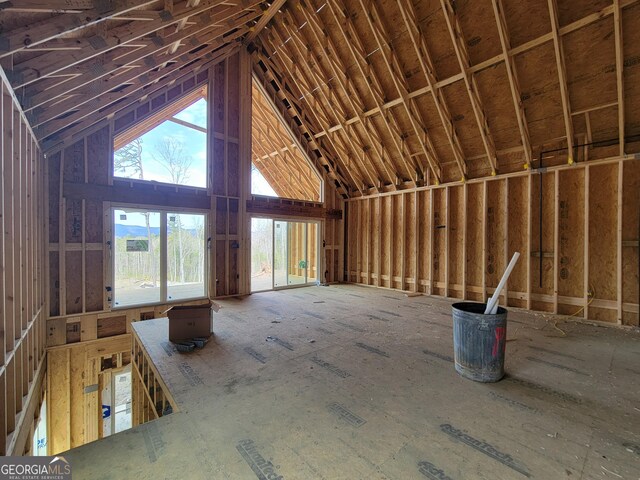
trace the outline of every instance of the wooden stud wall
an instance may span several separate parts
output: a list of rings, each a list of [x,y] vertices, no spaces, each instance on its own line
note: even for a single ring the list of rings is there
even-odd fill
[[[248,253],[246,221],[246,203],[249,193],[247,178],[250,174],[250,146],[247,151],[247,144],[251,145],[251,123],[249,118],[241,114],[251,100],[251,80],[248,54],[244,53],[231,56],[212,68],[209,80],[210,104],[209,131],[209,156],[212,160],[210,170],[211,213],[210,220],[211,241],[210,254],[211,267],[210,282],[210,295],[215,296],[226,296],[249,292],[245,285],[240,283],[246,281],[246,275],[240,275],[244,270]]]
[[[196,72],[129,107],[47,154],[48,222],[48,297],[47,344],[53,346],[82,342],[130,332],[130,322],[162,316],[168,305],[160,305],[111,311],[111,261],[109,243],[111,236],[111,202],[177,207],[191,207],[209,211],[210,243],[209,297],[248,293],[249,287],[248,262],[250,226],[246,210],[250,195],[251,123],[251,69],[249,55],[242,52],[214,65],[209,72]],[[206,85],[209,93],[209,123],[211,130],[208,139],[211,161],[208,189],[159,185],[111,177],[111,162],[114,138],[156,116],[175,102],[187,97]],[[325,255],[328,267],[325,277],[338,282],[342,270],[340,248],[342,235],[338,220],[326,219]],[[325,182],[326,207],[323,212],[342,208],[342,201],[332,185]],[[298,208],[292,205],[284,208],[292,211]]]
[[[638,288],[639,277],[638,248],[640,199],[640,162],[632,158],[614,158],[605,160],[471,181],[459,184],[422,188],[346,201],[347,257],[347,280],[351,282],[483,302],[493,293],[513,252],[520,251],[521,257],[501,297],[501,304],[623,325],[639,325]]]
[[[20,454],[24,451],[29,431],[41,397],[44,370],[45,342],[45,324],[44,297],[45,283],[43,253],[45,220],[43,186],[43,163],[39,145],[15,97],[3,72],[1,72],[0,89],[0,128],[2,132],[0,147],[1,158],[0,183],[0,407],[0,455]]]
[[[133,333],[132,382],[132,425],[136,426],[177,411],[177,405],[171,396],[170,392],[142,344],[135,333]]]
[[[47,379],[48,385],[47,394],[48,442],[48,455],[54,455],[67,450],[102,438],[101,430],[102,404],[100,396],[103,386],[110,381],[110,369],[124,367],[131,362],[131,347],[132,341],[130,333],[109,338],[84,342],[74,345],[67,345],[48,349],[47,358]],[[110,363],[110,368],[103,368],[104,360]]]

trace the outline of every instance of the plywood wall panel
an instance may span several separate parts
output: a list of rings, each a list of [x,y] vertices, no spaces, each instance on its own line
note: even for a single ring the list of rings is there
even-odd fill
[[[558,226],[558,269],[557,273],[558,291],[558,296],[575,297],[581,297],[585,295],[584,276],[584,249],[585,245],[584,230],[585,196],[584,171],[563,171],[559,173]],[[575,314],[578,309],[575,305],[567,305],[559,301],[558,312],[570,315]]]
[[[540,173],[532,177],[531,213],[532,227],[531,248],[533,253],[529,259],[530,263],[532,293],[549,296],[554,295],[554,234],[555,212],[555,177],[553,173]],[[553,302],[549,300],[536,300],[531,302],[534,310],[553,311]],[[542,256],[542,262],[539,261]]]
[[[445,231],[448,236],[448,254],[446,259],[448,271],[448,296],[461,299],[464,297],[463,287],[465,274],[464,270],[465,258],[465,215],[464,186],[456,186],[454,187],[449,187],[448,204],[448,218],[447,227]]]
[[[380,215],[381,223],[381,231],[382,233],[380,247],[380,259],[381,269],[380,273],[381,279],[381,286],[391,287],[391,254],[393,250],[392,243],[392,237],[391,226],[392,198],[388,196],[381,198],[381,205]]]
[[[66,271],[65,279],[66,277],[66,314],[73,314],[82,313],[83,309],[83,283],[84,277],[82,273],[83,271],[82,252],[78,251],[70,251],[66,253],[65,267]]]
[[[384,279],[379,286],[412,291],[412,279],[417,274],[418,291],[461,299],[463,288],[467,298],[479,301],[492,294],[509,260],[516,251],[522,254],[500,299],[503,305],[508,294],[508,306],[558,313],[612,323],[638,324],[638,259],[640,168],[634,159],[614,159],[589,163],[552,167],[543,171],[515,173],[496,179],[472,180],[465,185],[435,186],[347,201],[347,207],[351,213],[366,205],[381,205],[380,211],[353,224],[353,215],[347,219],[347,230],[374,228],[379,233],[382,244],[380,263]],[[396,275],[398,267],[406,274],[402,283],[398,276],[390,285],[387,265],[392,266]],[[360,241],[358,248],[375,248],[375,238],[370,246]],[[542,258],[542,287],[538,274]],[[392,225],[392,232],[386,232],[386,225]],[[350,242],[347,251],[348,257],[353,246]]]
[[[594,299],[615,300],[617,296],[617,282],[616,278],[617,264],[617,233],[618,164],[590,167],[589,198],[589,248],[592,253],[589,257],[589,287],[594,293]],[[602,309],[596,306],[590,306],[589,312],[593,319],[610,322],[616,322],[617,318],[615,311]]]
[[[104,283],[103,278],[103,256],[102,251],[86,251],[85,280],[86,285],[85,292],[85,310],[91,312],[103,310],[104,307],[103,302]]]
[[[621,247],[622,257],[622,302],[630,304],[640,303],[640,283],[639,272],[640,266],[639,253],[640,223],[640,161],[624,163],[623,178],[622,229],[622,243]],[[622,324],[639,326],[639,317],[638,312],[623,311]]]
[[[88,169],[87,179],[88,183],[102,185],[107,185],[109,182],[111,167],[112,144],[113,142],[109,126],[107,125],[95,132],[88,135],[86,140],[87,144],[87,161],[87,171]]]
[[[466,214],[467,221],[466,230],[465,254],[466,260],[466,298],[476,301],[483,301],[483,295],[482,288],[484,281],[483,277],[484,269],[483,263],[485,256],[483,249],[484,243],[483,235],[484,229],[484,184],[477,183],[468,185],[467,197]]]
[[[409,283],[406,289],[415,290],[414,282],[417,277],[417,266],[418,262],[417,249],[417,230],[416,205],[418,193],[410,193],[405,195],[405,199],[404,246],[405,244],[404,273],[405,280]]]
[[[433,197],[433,226],[434,230],[433,237],[432,264],[433,278],[432,277],[433,289],[433,294],[446,296],[446,288],[447,250],[447,238],[448,234],[447,229],[447,192],[446,188],[434,190]]]
[[[388,227],[393,237],[390,245],[393,250],[388,252],[391,264],[391,284],[392,288],[402,288],[400,279],[402,267],[403,255],[393,254],[396,252],[403,252],[405,248],[403,232],[404,230],[404,214],[403,201],[404,195],[389,196],[392,205],[391,207]]]

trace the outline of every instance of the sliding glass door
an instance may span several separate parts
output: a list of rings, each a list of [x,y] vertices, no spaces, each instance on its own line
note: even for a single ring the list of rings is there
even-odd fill
[[[254,218],[252,222],[252,243],[251,247],[252,265],[252,277],[251,288],[252,292],[272,289],[276,289],[315,283],[318,279],[319,249],[318,245],[320,228],[318,222],[296,222]],[[265,233],[270,231],[272,236],[270,244],[265,241]],[[271,272],[270,284],[265,272]],[[270,249],[270,256],[266,253],[265,249]]]

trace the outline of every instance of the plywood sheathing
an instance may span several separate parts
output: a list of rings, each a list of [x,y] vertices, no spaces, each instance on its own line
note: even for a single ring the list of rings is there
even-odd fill
[[[497,0],[476,2],[374,2],[331,0],[325,3],[311,1],[285,7],[257,39],[260,60],[282,75],[297,105],[295,115],[313,119],[307,126],[312,136],[329,140],[340,161],[353,164],[348,176],[351,196],[429,184],[460,181],[461,177],[479,178],[498,173],[518,172],[535,164],[541,151],[560,149],[546,158],[546,166],[636,152],[639,146],[632,139],[640,130],[630,126],[630,98],[635,98],[637,86],[628,81],[635,75],[637,50],[632,41],[638,19],[636,1],[572,4],[538,1],[522,5]],[[572,147],[593,141],[607,141],[606,146]],[[418,168],[424,176],[412,177],[412,168]]]
[[[567,315],[621,325],[638,325],[638,220],[637,211],[640,204],[637,187],[640,169],[636,160],[611,159],[575,166],[551,167],[543,172],[514,173],[502,178],[471,180],[462,185],[423,187],[413,191],[392,193],[347,201],[347,278],[353,282],[407,291],[415,291],[455,298],[482,301],[492,294],[512,254],[517,251],[522,254],[501,297],[500,304]],[[418,195],[417,215],[413,198]],[[415,279],[406,273],[418,271]]]
[[[521,467],[532,478],[599,476],[606,470],[627,478],[637,478],[640,466],[633,450],[640,420],[634,408],[637,404],[637,335],[632,332],[601,328],[510,308],[506,362],[507,377],[499,383],[481,385],[459,377],[452,366],[451,300],[421,296],[409,299],[401,292],[345,285],[264,293],[222,301],[223,307],[214,319],[215,337],[199,352],[167,355],[165,320],[137,323],[135,332],[181,411],[118,435],[65,453],[78,476],[92,478],[107,470],[117,477],[132,475],[144,480],[162,477],[219,478],[249,478],[255,475],[242,453],[243,443],[267,460],[262,465],[285,478],[424,478],[423,472],[442,470],[452,478],[527,478],[511,467]],[[517,463],[510,466],[495,459],[495,450]],[[116,465],[100,452],[108,451],[122,458]],[[492,448],[477,450],[468,444],[490,444]],[[447,433],[447,423],[460,432],[453,437]],[[276,337],[292,349],[264,339]],[[553,328],[554,322],[566,335]]]

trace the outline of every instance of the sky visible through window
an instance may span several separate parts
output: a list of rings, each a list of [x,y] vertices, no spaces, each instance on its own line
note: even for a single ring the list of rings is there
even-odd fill
[[[118,177],[131,178],[206,188],[206,133],[166,120],[139,138],[140,143],[134,147],[135,141],[115,152],[115,162],[114,175]],[[200,99],[174,116],[176,118],[203,128],[207,128],[207,103],[205,99]],[[275,192],[257,169],[252,169],[252,194],[277,196]],[[139,167],[137,163],[141,163],[142,175]]]

